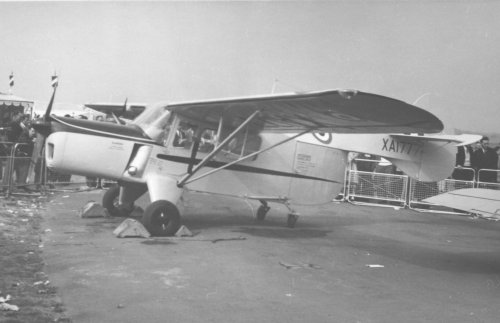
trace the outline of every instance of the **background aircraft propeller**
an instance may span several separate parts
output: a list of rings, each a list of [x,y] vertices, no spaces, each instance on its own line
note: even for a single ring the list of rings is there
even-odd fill
[[[111,112],[111,114],[115,120],[116,123],[121,125],[125,125],[126,123],[122,120],[113,112]],[[123,107],[123,109],[120,115],[123,116],[126,112],[127,108],[127,104],[128,98],[126,98]]]

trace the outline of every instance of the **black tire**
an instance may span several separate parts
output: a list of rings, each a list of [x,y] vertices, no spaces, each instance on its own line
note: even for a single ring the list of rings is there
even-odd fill
[[[127,210],[120,206],[119,202],[120,186],[118,185],[114,185],[107,190],[104,195],[102,200],[102,204],[104,208],[108,211],[109,215],[116,217],[125,217],[129,216],[133,208],[131,210]]]
[[[145,210],[142,219],[142,223],[152,236],[171,236],[176,233],[180,226],[180,214],[176,206],[170,202],[165,200],[159,200],[150,204]]]

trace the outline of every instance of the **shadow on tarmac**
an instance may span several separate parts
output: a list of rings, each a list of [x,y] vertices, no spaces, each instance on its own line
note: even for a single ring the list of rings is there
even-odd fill
[[[427,243],[417,242],[413,243],[399,239],[393,239],[377,235],[364,233],[362,234],[347,229],[342,231],[341,236],[337,236],[336,242],[341,247],[346,247],[364,250],[369,250],[370,254],[374,254],[393,259],[399,262],[403,262],[417,266],[454,273],[493,274],[500,274],[500,250],[496,250],[474,251],[463,252],[464,247],[454,248],[453,242],[437,244],[435,240]]]

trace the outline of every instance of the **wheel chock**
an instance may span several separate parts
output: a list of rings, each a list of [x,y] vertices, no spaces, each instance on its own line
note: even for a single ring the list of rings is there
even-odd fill
[[[176,237],[192,237],[193,235],[193,233],[185,226],[183,224],[175,234]]]
[[[145,227],[138,221],[134,219],[128,218],[121,223],[112,233],[119,238],[128,237],[140,237],[149,238],[151,235]]]
[[[99,204],[93,201],[89,201],[80,211],[79,214],[81,218],[90,218],[103,217],[107,216],[107,211]]]

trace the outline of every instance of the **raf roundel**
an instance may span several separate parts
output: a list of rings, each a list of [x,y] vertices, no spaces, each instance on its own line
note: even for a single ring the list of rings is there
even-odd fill
[[[320,133],[313,133],[313,136],[319,141],[324,144],[330,144],[332,140],[332,134],[330,133],[318,132]]]

